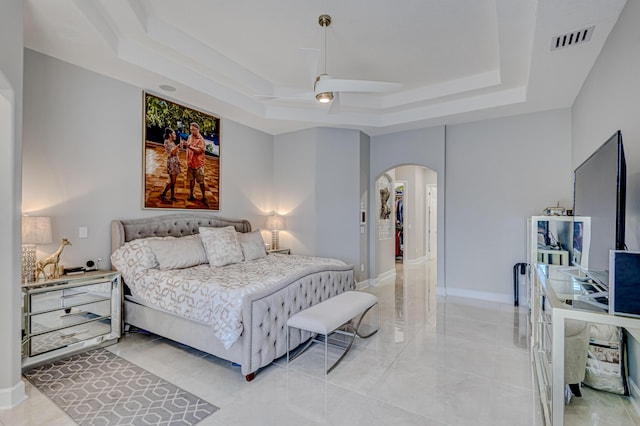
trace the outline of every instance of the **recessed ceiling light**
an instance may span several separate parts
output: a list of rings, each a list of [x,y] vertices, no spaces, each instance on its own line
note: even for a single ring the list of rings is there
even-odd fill
[[[170,85],[163,84],[158,87],[163,90],[168,92],[172,92],[176,91],[176,88]]]

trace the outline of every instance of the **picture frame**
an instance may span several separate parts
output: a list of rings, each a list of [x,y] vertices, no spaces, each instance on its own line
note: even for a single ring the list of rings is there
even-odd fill
[[[220,211],[220,159],[221,155],[220,118],[208,113],[179,103],[145,91],[143,95],[143,113],[144,117],[143,130],[143,209],[201,210]]]
[[[376,184],[377,224],[378,222],[378,238],[381,240],[389,239],[393,237],[392,220],[393,207],[391,202],[392,188],[392,180],[391,176],[385,173],[377,179]]]

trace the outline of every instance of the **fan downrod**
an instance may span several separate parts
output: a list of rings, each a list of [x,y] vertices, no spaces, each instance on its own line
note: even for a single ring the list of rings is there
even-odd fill
[[[321,27],[328,27],[331,23],[331,18],[330,16],[326,14],[319,15],[318,22]]]

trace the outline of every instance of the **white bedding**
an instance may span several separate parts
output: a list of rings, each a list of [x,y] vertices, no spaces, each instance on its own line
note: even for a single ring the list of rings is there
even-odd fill
[[[158,269],[153,258],[153,254],[144,241],[134,239],[135,245],[119,249],[111,256],[112,264],[122,275],[132,294],[143,299],[148,303],[180,316],[211,326],[214,334],[224,345],[227,349],[237,340],[243,330],[241,314],[243,297],[247,294],[293,281],[309,273],[321,271],[328,266],[344,266],[344,262],[334,259],[290,255],[272,254],[260,259],[245,261],[220,267],[211,267],[207,264],[184,269],[162,270]]]

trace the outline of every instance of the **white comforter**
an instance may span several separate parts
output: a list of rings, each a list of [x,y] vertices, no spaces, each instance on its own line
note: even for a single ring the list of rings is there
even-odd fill
[[[180,316],[212,326],[214,334],[227,349],[239,338],[243,329],[241,316],[243,297],[266,288],[278,286],[286,281],[291,282],[308,273],[320,271],[328,266],[345,266],[344,262],[334,259],[290,255],[272,254],[260,259],[212,268],[205,264],[185,269],[165,270],[146,267],[153,262],[139,257],[149,255],[143,249],[134,256],[124,256],[116,251],[112,257],[112,263],[122,275],[132,294],[143,299],[148,303]]]

